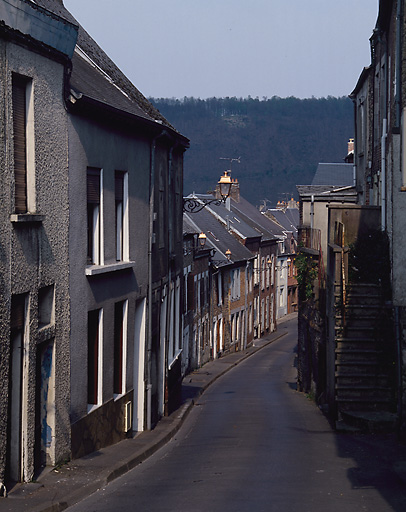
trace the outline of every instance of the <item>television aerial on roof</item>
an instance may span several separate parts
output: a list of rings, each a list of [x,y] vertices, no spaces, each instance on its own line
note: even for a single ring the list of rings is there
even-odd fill
[[[221,160],[226,160],[230,162],[230,167],[229,172],[233,171],[232,170],[232,163],[234,162],[241,163],[241,156],[237,158],[223,157],[218,158]]]

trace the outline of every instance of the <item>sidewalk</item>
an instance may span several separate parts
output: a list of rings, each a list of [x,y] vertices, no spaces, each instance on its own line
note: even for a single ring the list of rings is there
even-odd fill
[[[13,488],[6,499],[0,499],[0,510],[12,512],[28,511],[33,512],[59,512],[78,502],[130,470],[145,460],[170,440],[180,428],[196,400],[216,379],[265,346],[286,334],[286,321],[295,318],[297,314],[293,313],[278,321],[278,330],[258,340],[246,350],[229,354],[210,362],[185,377],[182,386],[182,403],[179,409],[167,417],[162,418],[156,427],[151,431],[142,432],[131,439],[127,439],[117,444],[107,447],[82,458],[72,461],[61,467],[42,474],[36,483],[20,484]]]

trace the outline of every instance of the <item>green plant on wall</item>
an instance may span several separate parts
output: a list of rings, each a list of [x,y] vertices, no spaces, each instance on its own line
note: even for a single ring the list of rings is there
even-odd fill
[[[299,292],[302,300],[306,300],[312,298],[313,294],[313,282],[316,278],[318,274],[318,266],[316,261],[309,255],[303,252],[299,252],[299,254],[295,258],[294,264],[295,264],[297,271],[297,280],[299,288]]]

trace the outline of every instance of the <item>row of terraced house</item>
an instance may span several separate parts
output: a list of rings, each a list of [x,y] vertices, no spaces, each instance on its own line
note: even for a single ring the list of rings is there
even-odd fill
[[[44,467],[80,457],[151,427],[178,405],[181,381],[187,372],[228,351],[244,349],[255,338],[275,329],[277,316],[295,305],[292,258],[295,247],[295,229],[271,220],[240,198],[236,179],[228,203],[183,216],[183,155],[190,143],[139,92],[65,8],[62,0],[0,0],[0,97],[2,117],[0,135],[0,382],[0,483],[8,486],[15,482],[32,480]]]
[[[184,366],[186,371],[191,371],[212,358],[216,358],[227,352],[243,350],[256,339],[275,331],[278,319],[289,313],[297,311],[297,285],[295,275],[294,259],[297,247],[297,227],[299,212],[296,203],[292,200],[291,206],[262,212],[242,197],[238,180],[233,178],[230,195],[224,203],[211,202],[198,211],[184,212],[184,267],[185,289],[183,333]],[[212,195],[192,194],[193,203],[202,205],[207,201],[211,201]],[[215,195],[220,198],[218,187]]]

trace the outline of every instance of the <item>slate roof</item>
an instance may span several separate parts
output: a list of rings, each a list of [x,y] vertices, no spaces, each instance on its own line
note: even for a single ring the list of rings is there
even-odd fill
[[[199,233],[197,226],[191,222],[191,220],[185,215],[183,215],[183,234],[186,235],[193,235]]]
[[[295,236],[297,232],[297,228],[299,224],[299,216],[300,218],[299,210],[296,208],[279,209],[277,208],[275,209],[268,209],[267,213],[273,216],[278,223],[283,226],[286,231],[292,231]]]
[[[230,227],[231,231],[233,231],[239,236],[243,239],[256,238],[261,236],[260,232],[256,230],[248,223],[243,218],[238,212],[234,211],[227,210],[224,204],[218,205],[212,203],[206,208],[209,212],[210,210],[214,216],[222,220],[223,224],[226,225],[228,220]],[[213,195],[201,194],[194,194],[194,197],[205,199],[213,199]]]
[[[231,199],[231,207],[234,212],[238,212],[238,214],[260,234],[262,235],[262,240],[272,240],[284,236],[283,227],[270,219],[263,214],[253,205],[246,200],[240,195],[240,200],[238,203]]]
[[[72,61],[71,85],[74,90],[81,93],[85,96],[148,121],[156,122],[165,126],[180,135],[175,129],[162,115],[141,93],[98,45],[64,6],[62,0],[35,0],[35,3],[70,22],[75,24],[79,27],[77,45]]]
[[[194,225],[199,231],[203,231],[206,235],[208,243],[215,249],[215,253],[213,259],[217,266],[223,265],[236,262],[243,262],[254,258],[253,254],[231,234],[227,230],[224,224],[214,216],[205,208],[199,212],[190,214],[184,212],[184,217],[192,226]],[[231,257],[229,262],[224,254],[228,249],[231,251]]]
[[[353,165],[349,163],[319,163],[314,177],[311,185],[320,185],[353,186]]]
[[[300,197],[302,200],[306,197],[309,201],[313,194],[316,200],[321,200],[339,202],[356,202],[357,196],[355,187],[345,187],[333,186],[319,185],[315,186],[311,185],[297,185],[297,189]]]

